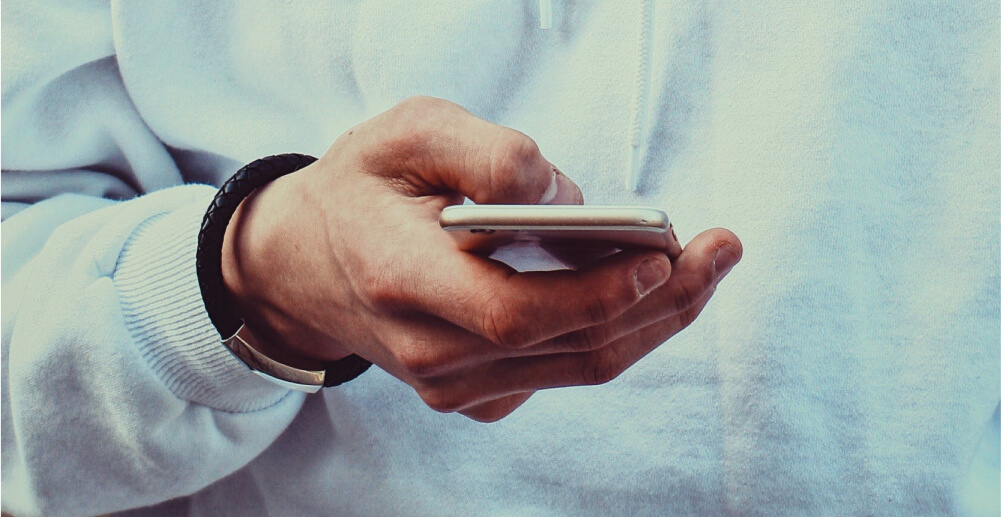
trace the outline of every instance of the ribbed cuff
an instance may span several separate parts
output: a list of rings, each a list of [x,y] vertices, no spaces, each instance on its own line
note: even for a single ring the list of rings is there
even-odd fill
[[[273,405],[284,397],[288,391],[256,375],[225,349],[204,308],[196,274],[195,261],[197,237],[204,214],[211,200],[210,196],[203,201],[185,204],[168,213],[149,218],[137,228],[123,249],[114,278],[119,294],[126,325],[152,370],[177,397],[221,410],[233,412],[255,411]]]

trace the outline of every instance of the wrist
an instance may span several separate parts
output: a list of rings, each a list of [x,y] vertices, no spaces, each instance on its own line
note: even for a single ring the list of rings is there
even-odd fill
[[[288,229],[305,227],[296,219],[298,204],[291,200],[296,198],[290,191],[294,186],[288,175],[256,190],[241,202],[226,229],[222,250],[222,275],[224,284],[238,313],[244,317],[245,323],[259,339],[252,344],[253,348],[270,359],[298,368],[309,370],[321,370],[329,363],[349,356],[350,352],[310,333],[299,317],[304,311],[284,307],[286,282],[297,275],[293,270],[300,266],[295,259],[297,249],[302,249],[295,240],[299,234],[293,235]]]

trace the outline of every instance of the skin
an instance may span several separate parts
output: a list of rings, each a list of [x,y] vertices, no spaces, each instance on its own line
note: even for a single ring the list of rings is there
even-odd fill
[[[295,367],[314,369],[355,352],[413,387],[430,408],[488,422],[506,417],[539,389],[607,383],[695,320],[727,272],[739,261],[743,248],[735,235],[724,229],[709,230],[695,237],[673,263],[661,252],[622,252],[581,270],[518,273],[503,264],[458,250],[436,221],[442,209],[467,197],[478,203],[538,204],[557,184],[555,203],[583,203],[579,188],[542,156],[536,144],[522,133],[478,119],[459,106],[439,99],[417,96],[344,133],[318,162],[261,188],[243,202],[226,231],[223,253],[223,277],[239,309],[262,342],[260,352]]]

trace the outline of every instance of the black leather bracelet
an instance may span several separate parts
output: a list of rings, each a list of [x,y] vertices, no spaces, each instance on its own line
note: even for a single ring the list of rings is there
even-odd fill
[[[329,363],[323,371],[302,370],[279,363],[258,352],[254,346],[256,338],[246,326],[243,319],[234,311],[231,296],[223,281],[222,270],[222,247],[227,226],[241,202],[256,189],[280,177],[303,168],[316,161],[315,157],[299,154],[283,154],[263,158],[246,165],[222,185],[206,213],[199,233],[196,257],[196,270],[204,304],[210,319],[220,334],[225,347],[255,372],[286,387],[312,392],[324,387],[336,386],[356,378],[367,370],[372,363],[356,355]]]

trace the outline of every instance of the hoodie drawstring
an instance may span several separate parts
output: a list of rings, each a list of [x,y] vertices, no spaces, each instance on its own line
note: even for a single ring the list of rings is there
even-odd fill
[[[540,26],[541,29],[552,29],[552,0],[539,0]]]
[[[647,140],[645,133],[646,129],[647,107],[649,100],[650,67],[652,38],[652,0],[640,0],[640,19],[638,41],[638,63],[636,71],[635,84],[636,93],[631,108],[631,120],[628,149],[628,175],[626,179],[626,188],[631,192],[637,192]],[[540,29],[552,29],[553,13],[552,0],[538,0]]]
[[[650,75],[650,50],[652,34],[651,26],[652,20],[652,5],[651,0],[640,0],[641,4],[639,39],[638,65],[636,75],[636,94],[632,107],[632,120],[629,144],[629,162],[626,188],[631,192],[637,192],[641,167],[646,138],[644,134],[646,122]]]

